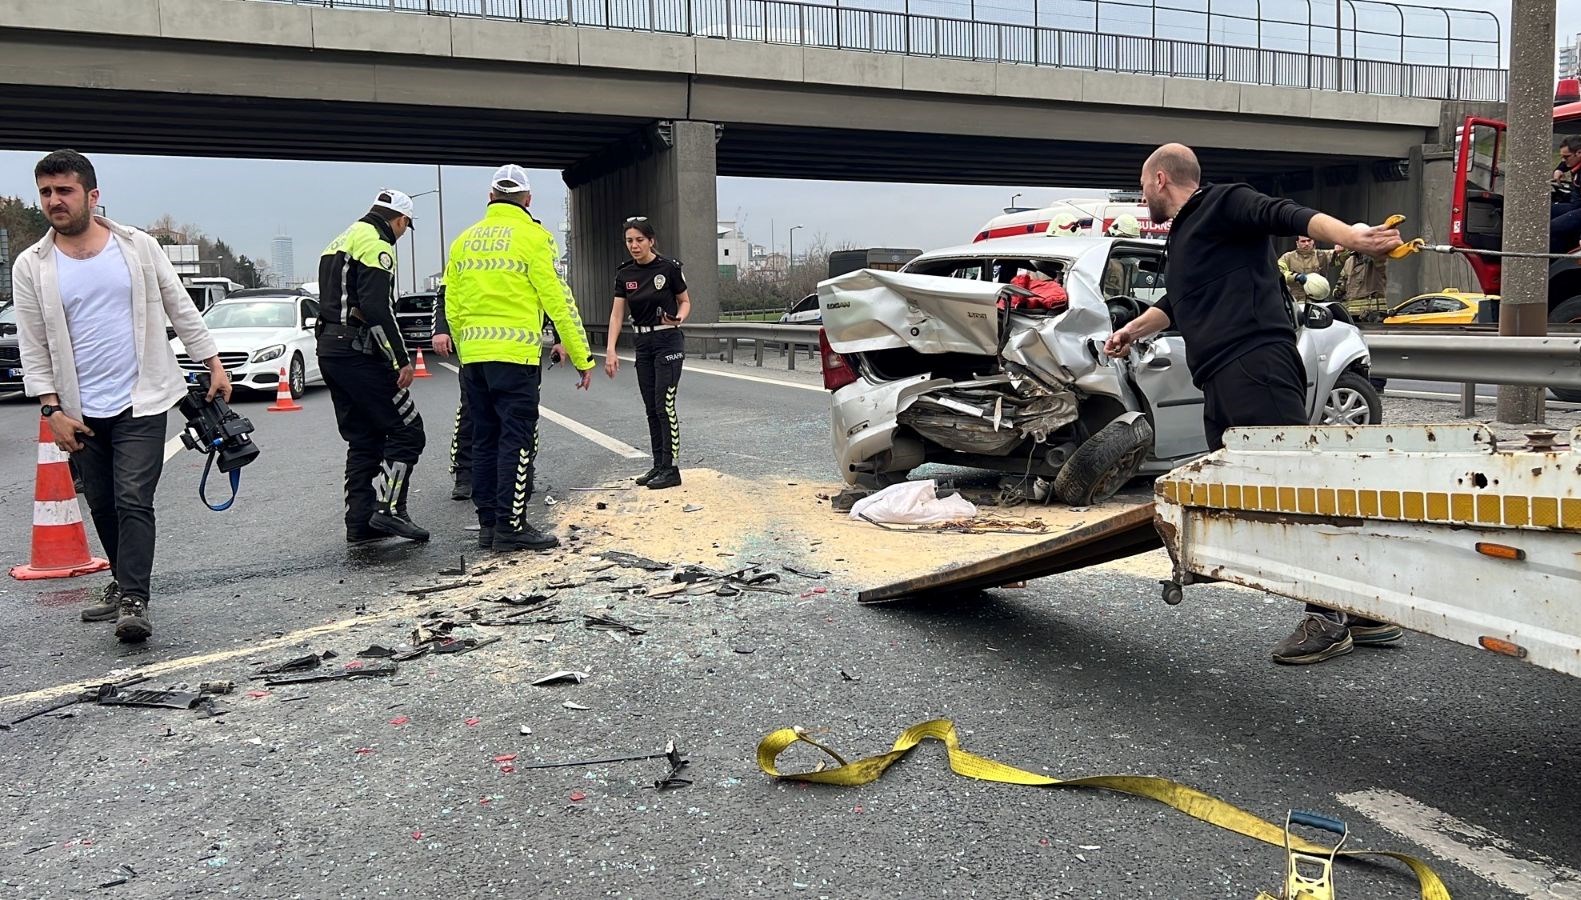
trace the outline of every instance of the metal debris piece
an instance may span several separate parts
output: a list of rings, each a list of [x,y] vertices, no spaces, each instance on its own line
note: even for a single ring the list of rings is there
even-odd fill
[[[851,675],[841,669],[839,673],[843,681],[848,682],[860,682],[860,677]]]
[[[296,684],[335,680],[343,680],[378,677],[392,675],[397,671],[397,664],[393,661],[382,664],[357,668],[344,668],[334,671],[312,671],[297,673],[286,673],[267,676],[264,683],[272,686],[286,684]]]
[[[194,709],[202,699],[202,695],[196,692],[184,691],[144,690],[127,690],[113,689],[106,692],[102,692],[95,698],[98,705],[182,709]]]
[[[148,680],[147,676],[134,676],[117,682],[105,683],[55,701],[48,705],[17,718],[8,723],[0,724],[0,730],[10,730],[10,728],[40,716],[61,710],[79,703],[95,702],[99,697],[123,688],[143,683]]]
[[[841,512],[849,512],[859,500],[864,499],[874,493],[874,491],[865,489],[848,489],[834,496],[831,500],[831,506],[834,511]]]
[[[215,681],[208,681],[200,683],[198,690],[199,694],[212,695],[227,695],[233,693],[235,689],[234,682],[227,680],[217,680]]]
[[[483,582],[471,579],[464,579],[458,581],[437,585],[418,588],[406,589],[403,593],[412,596],[424,596],[469,587],[480,586]]]
[[[779,567],[786,573],[798,577],[816,580],[828,577],[831,573],[827,571],[803,571],[788,565],[783,565]]]
[[[609,616],[590,614],[584,614],[584,627],[594,630],[619,631],[636,637],[647,633],[645,629],[634,626]]]
[[[500,641],[501,637],[477,638],[468,637],[459,639],[453,638],[447,639],[435,645],[432,651],[436,654],[458,655],[465,654]]]
[[[589,673],[571,670],[560,670],[531,682],[532,686],[548,686],[565,683],[579,684],[589,677]]]
[[[598,555],[607,561],[626,568],[637,568],[649,571],[664,571],[673,568],[668,564],[662,563],[643,557],[618,551],[607,551]]]
[[[377,644],[373,644],[363,650],[358,652],[357,656],[364,659],[375,658],[391,658],[397,655],[397,651]]]
[[[588,710],[592,708],[590,707],[570,701],[566,701],[561,705],[565,708],[573,710]]]

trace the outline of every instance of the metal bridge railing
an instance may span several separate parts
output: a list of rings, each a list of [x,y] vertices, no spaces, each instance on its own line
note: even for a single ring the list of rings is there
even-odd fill
[[[1334,0],[1335,22],[1331,28],[1314,21],[1312,0],[1279,0],[1281,11],[1305,6],[1306,19],[1263,18],[1260,8],[1257,17],[1213,12],[1211,0],[1205,12],[1158,5],[1164,0],[1080,0],[1093,9],[1091,29],[1042,25],[1038,0],[1024,0],[1013,13],[993,6],[994,21],[979,20],[976,0],[960,0],[971,5],[970,19],[910,12],[911,0],[835,0],[834,5],[796,0],[249,0],[338,8],[379,10],[451,17],[469,17],[718,38],[744,41],[1196,79],[1245,84],[1446,100],[1503,101],[1508,71],[1497,66],[1503,40],[1496,17],[1484,12],[1407,7],[1370,0]],[[1204,40],[1158,37],[1159,29],[1190,30],[1158,23],[1159,14],[1201,18]],[[1383,10],[1399,17],[1397,30],[1363,27],[1366,10]],[[1128,34],[1111,29],[1143,25],[1137,19],[1113,19],[1115,11],[1151,13],[1149,34]],[[1412,14],[1443,15],[1443,34],[1422,34]],[[1467,35],[1456,30],[1456,23],[1469,17],[1486,29]],[[1454,64],[1457,58],[1494,59],[1494,67]],[[862,7],[863,3],[903,5],[901,10]],[[1266,45],[1275,41],[1304,49],[1282,49]],[[1444,63],[1408,61],[1431,55]],[[1216,28],[1224,42],[1211,40]],[[1351,9],[1349,28],[1342,14]]]

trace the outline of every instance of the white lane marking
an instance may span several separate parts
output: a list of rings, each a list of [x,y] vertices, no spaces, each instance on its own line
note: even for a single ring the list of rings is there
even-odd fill
[[[179,434],[166,442],[164,450],[164,462],[168,462],[184,448]]]
[[[1523,897],[1551,900],[1555,898],[1581,898],[1581,871],[1564,867],[1540,856],[1523,851],[1507,840],[1478,826],[1467,823],[1407,796],[1388,790],[1369,790],[1337,795],[1340,802],[1364,814],[1386,829],[1469,871],[1495,885]]]
[[[688,362],[685,366],[685,370],[699,373],[805,390],[824,393],[825,389],[820,385],[807,384],[741,373],[727,372],[714,369],[695,366]],[[626,362],[636,363],[634,357],[621,355],[618,358]]]
[[[539,404],[539,415],[587,440],[628,459],[637,459],[648,458],[649,454]],[[447,362],[439,362],[440,365],[459,375],[459,368]]]

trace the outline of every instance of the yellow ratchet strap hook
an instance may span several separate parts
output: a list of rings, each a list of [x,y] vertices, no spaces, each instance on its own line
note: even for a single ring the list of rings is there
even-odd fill
[[[1427,245],[1424,239],[1416,238],[1404,242],[1388,254],[1388,259],[1399,260],[1426,249]],[[1395,228],[1406,221],[1406,216],[1395,214],[1386,219],[1381,227],[1386,229]]]

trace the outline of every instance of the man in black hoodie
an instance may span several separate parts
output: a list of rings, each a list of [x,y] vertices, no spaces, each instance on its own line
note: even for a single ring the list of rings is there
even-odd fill
[[[1402,243],[1396,229],[1351,225],[1287,200],[1264,196],[1245,184],[1203,185],[1195,153],[1181,144],[1158,147],[1142,168],[1142,190],[1154,223],[1172,222],[1168,239],[1165,284],[1169,295],[1110,337],[1105,349],[1110,356],[1126,356],[1134,342],[1173,326],[1184,338],[1193,381],[1205,394],[1205,430],[1210,449],[1222,449],[1225,430],[1236,426],[1307,425],[1305,368],[1298,351],[1291,307],[1278,269],[1272,237],[1305,235],[1371,255],[1382,255]],[[1374,645],[1399,641],[1404,633],[1396,626],[1357,618],[1310,604],[1297,630],[1273,648],[1273,660],[1285,664],[1313,664],[1349,652],[1355,644]]]

